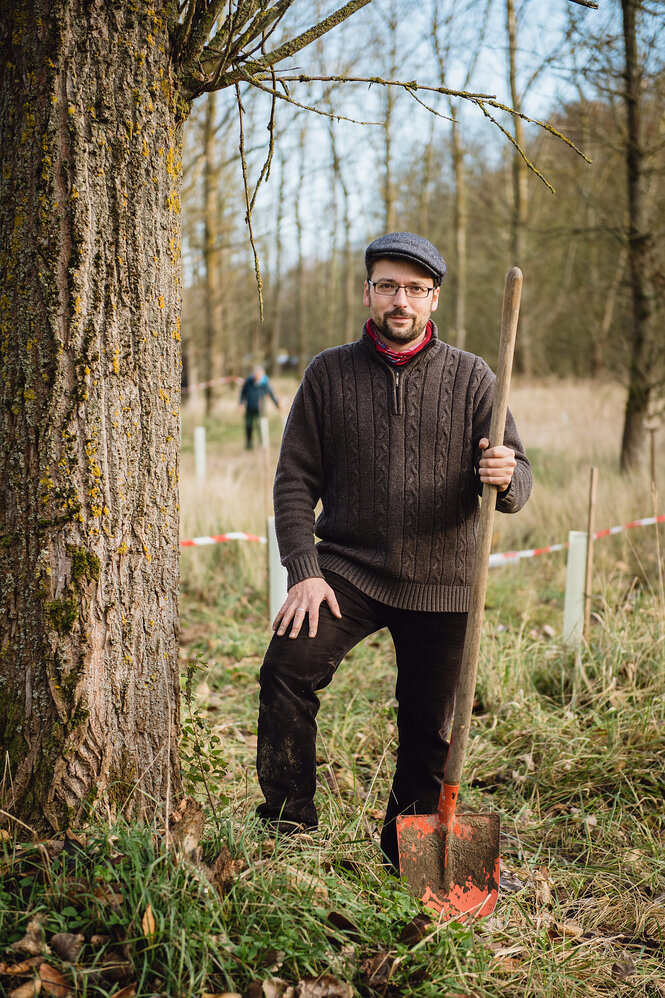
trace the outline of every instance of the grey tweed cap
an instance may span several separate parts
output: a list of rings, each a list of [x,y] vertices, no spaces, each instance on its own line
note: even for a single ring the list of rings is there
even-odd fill
[[[365,263],[368,273],[373,262],[380,258],[391,257],[402,258],[413,262],[422,267],[432,274],[437,286],[440,285],[447,272],[447,266],[436,247],[428,240],[421,236],[408,232],[394,232],[380,236],[368,245],[365,252]]]

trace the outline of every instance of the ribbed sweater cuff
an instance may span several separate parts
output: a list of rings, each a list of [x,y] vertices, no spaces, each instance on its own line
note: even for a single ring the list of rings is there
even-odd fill
[[[287,585],[289,589],[298,582],[307,578],[318,577],[323,578],[323,574],[316,553],[292,557],[284,566],[287,570]]]

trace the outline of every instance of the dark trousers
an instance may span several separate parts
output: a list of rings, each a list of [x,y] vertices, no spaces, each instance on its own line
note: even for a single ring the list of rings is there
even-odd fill
[[[322,603],[317,637],[309,638],[306,622],[297,639],[273,636],[260,673],[260,699],[257,758],[258,779],[266,801],[256,809],[264,820],[279,819],[316,827],[317,815],[314,800],[316,781],[316,717],[320,704],[316,691],[327,687],[344,656],[363,638],[386,626],[390,631],[396,651],[399,744],[395,772],[381,836],[381,847],[393,866],[399,867],[395,820],[398,813],[435,813],[448,749],[447,738],[451,724],[466,627],[467,613],[433,613],[395,609],[370,598],[337,574],[325,572],[326,578],[336,593],[343,619],[336,619]]]
[[[245,415],[246,449],[252,449],[253,443],[253,431],[260,418],[260,411],[247,409]]]

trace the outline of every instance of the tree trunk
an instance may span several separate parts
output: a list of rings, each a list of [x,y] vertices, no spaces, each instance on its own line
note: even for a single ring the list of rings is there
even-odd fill
[[[308,363],[309,340],[307,324],[305,275],[304,238],[303,226],[300,207],[304,192],[305,165],[306,159],[306,131],[304,127],[300,130],[299,143],[299,175],[297,192],[294,209],[298,249],[297,284],[298,374],[302,378]]]
[[[219,282],[219,216],[218,203],[219,167],[216,143],[216,93],[212,92],[207,95],[204,128],[204,254],[205,276],[205,363],[204,380],[210,383],[215,377],[215,346],[220,343],[221,325],[221,316]],[[205,388],[206,416],[211,417],[215,388],[209,384]],[[222,362],[220,369],[225,370]]]
[[[455,344],[460,349],[466,349],[466,296],[467,274],[467,205],[466,178],[464,166],[464,153],[457,120],[453,117],[451,128],[451,134],[453,149],[453,160],[455,177],[454,208],[455,257],[456,263],[454,286],[454,306]]]
[[[645,158],[641,125],[641,107],[642,79],[636,33],[636,0],[622,0],[623,28],[625,51],[625,87],[624,96],[627,114],[626,155],[628,205],[628,263],[631,294],[631,352],[629,366],[629,383],[622,439],[620,465],[622,472],[630,471],[638,461],[645,438],[644,421],[648,413],[650,390],[647,355],[649,350],[653,305],[652,267],[653,237],[648,227],[649,223],[646,208],[646,195]]]
[[[526,236],[528,215],[528,168],[522,156],[514,148],[512,160],[513,194],[511,224],[511,238],[512,264],[524,269],[527,264]],[[506,0],[509,65],[509,81],[512,105],[518,113],[521,109],[521,99],[517,84],[517,25],[514,0]],[[527,296],[523,294],[520,318],[520,327],[515,356],[516,370],[528,376],[532,374],[533,364],[528,316]],[[513,114],[513,135],[516,143],[521,149],[525,148],[524,129],[519,114]]]
[[[0,469],[4,493],[0,511],[0,745],[11,766],[12,783],[2,805],[33,827],[63,828],[92,806],[149,816],[179,789],[178,566],[178,470],[180,366],[180,143],[173,83],[169,74],[167,21],[174,11],[162,0],[136,14],[134,5],[75,0],[3,0],[0,21],[0,146],[4,152],[0,206]]]
[[[274,377],[278,372],[278,356],[280,351],[283,301],[283,286],[282,235],[284,212],[285,196],[286,164],[284,158],[280,156],[280,167],[276,219],[275,242],[275,262],[274,269],[275,277],[273,297],[272,322],[270,329],[268,344],[267,369],[269,376]]]

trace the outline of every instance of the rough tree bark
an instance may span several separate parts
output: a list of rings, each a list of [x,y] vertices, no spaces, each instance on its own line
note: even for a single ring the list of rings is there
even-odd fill
[[[4,803],[29,820],[58,826],[81,817],[84,807],[100,801],[141,815],[178,790],[178,504],[180,241],[180,150],[178,106],[168,60],[167,5],[158,1],[138,15],[130,4],[21,2],[3,3],[0,27],[0,146],[4,151],[0,221],[1,340],[0,461],[4,493],[1,513],[0,742],[11,767],[12,785]]]

